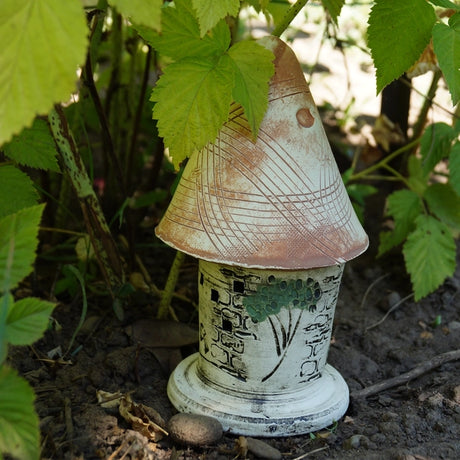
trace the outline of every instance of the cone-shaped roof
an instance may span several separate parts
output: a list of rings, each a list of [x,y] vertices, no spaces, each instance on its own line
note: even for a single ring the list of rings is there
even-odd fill
[[[223,126],[216,141],[193,155],[188,162],[170,205],[156,230],[157,236],[173,247],[198,258],[220,263],[250,267],[288,269],[302,269],[329,266],[352,259],[366,250],[368,239],[354,212],[339,173],[316,107],[295,54],[286,44],[276,37],[264,37],[263,44],[275,53],[275,73],[270,83],[269,104],[255,143],[241,107],[235,103],[231,108],[229,120]]]

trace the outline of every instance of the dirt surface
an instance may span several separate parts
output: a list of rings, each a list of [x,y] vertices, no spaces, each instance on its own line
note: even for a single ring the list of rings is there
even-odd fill
[[[32,347],[16,347],[11,350],[10,362],[33,386],[37,395],[36,405],[42,430],[43,458],[62,459],[130,459],[209,458],[224,459],[245,458],[237,449],[237,437],[226,435],[214,445],[193,448],[175,443],[166,437],[155,442],[136,431],[114,408],[103,408],[97,401],[97,390],[128,393],[132,400],[155,410],[167,421],[175,412],[166,395],[167,378],[179,351],[183,357],[197,350],[196,345],[181,346],[181,332],[177,338],[167,322],[153,328],[151,323],[158,300],[147,294],[141,295],[125,309],[125,318],[120,322],[108,307],[90,302],[87,318],[68,354],[61,359],[48,357],[51,350],[67,350],[82,310],[81,299],[59,305],[53,315],[58,326]],[[396,254],[376,263],[369,253],[346,266],[334,324],[333,338],[328,361],[340,371],[349,386],[351,394],[366,387],[402,374],[439,355],[459,348],[460,270],[435,293],[416,303],[409,297],[399,305],[394,305],[409,295],[408,281],[400,269],[402,262]],[[346,416],[334,426],[313,435],[263,440],[282,453],[282,458],[355,459],[460,459],[460,364],[459,360],[446,363],[408,381],[365,398],[352,397]],[[195,299],[196,264],[194,260],[188,258],[181,274],[181,294]],[[198,317],[190,304],[176,299],[174,306],[180,317],[195,326]],[[168,261],[169,250],[159,249],[154,260]],[[171,348],[151,348],[144,344]],[[249,452],[246,458],[257,458]]]

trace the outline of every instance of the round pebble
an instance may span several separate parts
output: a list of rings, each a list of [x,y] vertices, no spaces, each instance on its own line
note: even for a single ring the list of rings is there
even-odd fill
[[[257,458],[268,460],[281,460],[282,456],[279,450],[271,446],[265,442],[260,440],[248,437],[247,440],[248,450]]]
[[[179,413],[170,418],[168,425],[168,431],[172,440],[178,443],[187,445],[200,446],[213,444],[220,440],[223,434],[223,429],[221,424],[217,419],[207,416],[195,414]]]

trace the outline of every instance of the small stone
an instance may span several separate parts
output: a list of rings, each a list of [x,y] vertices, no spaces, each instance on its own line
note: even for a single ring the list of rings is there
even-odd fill
[[[369,443],[369,439],[365,436],[360,434],[356,434],[344,441],[344,448],[347,449],[356,449],[360,447],[361,446],[366,447]]]
[[[248,451],[252,453],[255,457],[263,459],[272,460],[280,460],[282,457],[280,451],[263,441],[254,438],[246,437]]]
[[[170,418],[168,425],[168,431],[171,438],[174,441],[181,444],[197,446],[210,445],[215,443],[220,440],[223,434],[223,429],[221,423],[216,419],[212,417],[196,414],[179,413]]]

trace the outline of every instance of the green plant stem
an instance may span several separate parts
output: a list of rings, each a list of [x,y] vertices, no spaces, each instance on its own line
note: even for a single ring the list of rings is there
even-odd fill
[[[438,87],[438,83],[442,75],[442,71],[438,70],[434,72],[431,84],[427,94],[424,99],[423,105],[418,116],[416,123],[414,124],[412,138],[414,139],[420,137],[423,131],[425,125],[428,112],[432,104]]]
[[[420,138],[418,138],[396,150],[375,164],[363,170],[358,173],[351,175],[349,179],[349,182],[364,178],[373,172],[383,167],[386,167],[390,161],[394,160],[393,159],[416,146],[420,142]]]
[[[288,27],[297,15],[306,4],[309,0],[297,0],[295,4],[290,7],[290,8],[286,13],[281,23],[276,26],[272,33],[273,36],[280,37],[281,35]]]
[[[57,105],[50,113],[48,117],[52,134],[55,140],[62,165],[70,180],[79,200],[87,230],[107,286],[112,295],[124,281],[124,272],[122,260],[107,223],[78,150],[61,106]]]
[[[411,188],[409,183],[405,177],[400,173],[388,164],[385,164],[381,166],[383,168],[390,172],[396,179],[403,182],[409,189]]]
[[[112,137],[110,131],[108,121],[94,81],[91,57],[91,52],[88,52],[86,62],[83,71],[83,80],[88,89],[93,102],[100,123],[104,150],[111,162],[115,172],[121,193],[124,197],[127,196],[125,182],[120,163],[116,155]],[[97,29],[97,20],[93,27]]]
[[[185,254],[177,250],[175,258],[169,272],[168,278],[161,298],[158,312],[157,317],[158,319],[162,319],[167,317],[171,304],[171,300],[174,294],[174,291],[176,287],[181,267],[185,259]]]
[[[150,71],[152,51],[151,47],[149,46],[145,61],[145,65],[144,70],[141,88],[132,131],[129,153],[127,159],[126,176],[128,181],[131,179],[134,160],[136,153],[138,142],[138,138],[144,105]],[[128,182],[128,189],[131,193],[131,184]]]

